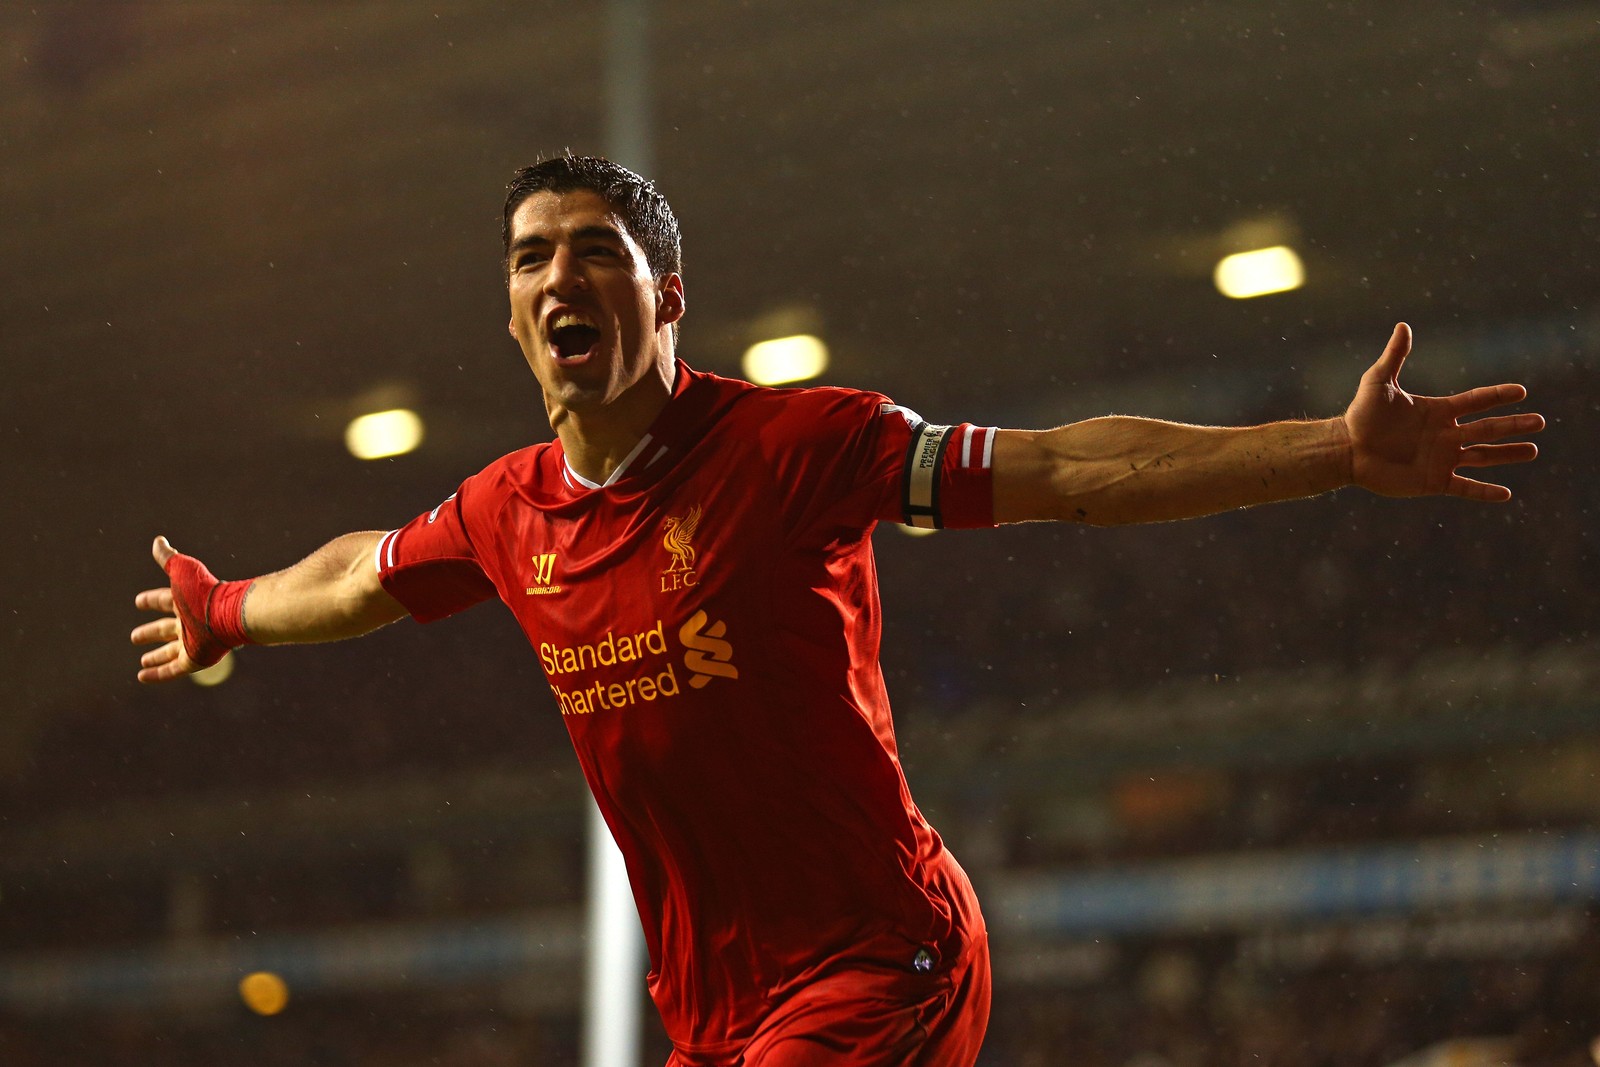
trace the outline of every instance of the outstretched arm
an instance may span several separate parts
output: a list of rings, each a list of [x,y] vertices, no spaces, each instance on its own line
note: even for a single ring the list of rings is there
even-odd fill
[[[163,536],[156,538],[151,553],[169,577],[169,585],[140,592],[134,602],[139,608],[163,613],[163,617],[135,628],[130,635],[133,643],[159,646],[143,654],[137,680],[148,683],[172,680],[217,662],[228,649],[247,642],[265,644],[324,642],[359,636],[406,615],[406,610],[381,587],[372,556],[382,532],[343,534],[290,568],[246,582],[218,582],[196,559],[178,553]]]
[[[1000,431],[994,453],[996,522],[1054,519],[1107,525],[1179,519],[1268,502],[1310,496],[1352,483],[1389,497],[1448,494],[1481,501],[1509,501],[1509,489],[1463,476],[1458,470],[1533,460],[1538,449],[1530,442],[1498,443],[1504,437],[1538,432],[1545,422],[1537,413],[1463,420],[1527,396],[1521,385],[1486,386],[1447,397],[1412,396],[1399,387],[1398,375],[1411,347],[1410,327],[1399,323],[1381,357],[1365,372],[1350,407],[1339,418],[1238,428],[1205,427],[1118,416],[1093,419],[1046,431]]]

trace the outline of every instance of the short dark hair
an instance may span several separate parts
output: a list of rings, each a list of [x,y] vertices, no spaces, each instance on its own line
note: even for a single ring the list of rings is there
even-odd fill
[[[659,279],[682,270],[681,238],[678,223],[666,200],[649,180],[603,157],[563,155],[546,158],[515,172],[508,186],[503,210],[502,231],[504,251],[503,276],[509,278],[512,216],[524,200],[539,192],[563,193],[586,189],[599,195],[623,222],[630,236],[640,245],[653,276]]]

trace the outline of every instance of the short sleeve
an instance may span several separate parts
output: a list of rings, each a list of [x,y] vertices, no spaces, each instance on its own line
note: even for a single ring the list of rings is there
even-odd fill
[[[992,460],[996,429],[967,423],[943,425],[926,422],[917,413],[875,393],[825,388],[793,392],[783,404],[782,413],[762,432],[771,452],[782,447],[792,451],[777,461],[788,494],[792,522],[800,528],[863,528],[877,521],[891,521],[929,529],[994,526]]]
[[[375,551],[375,563],[382,586],[419,622],[435,621],[497,596],[496,588],[481,566],[467,529],[462,500],[465,485],[437,507],[382,537]]]

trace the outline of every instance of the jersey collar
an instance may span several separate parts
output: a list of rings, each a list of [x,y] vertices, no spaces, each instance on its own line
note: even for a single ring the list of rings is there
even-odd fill
[[[562,460],[562,476],[568,487],[575,490],[581,487],[590,490],[609,487],[613,485],[623,477],[639,456],[653,442],[653,436],[647,432],[624,459],[614,469],[603,483],[597,483],[583,476],[574,469],[563,451]],[[653,458],[644,465],[649,466],[665,452],[665,447],[659,447]]]
[[[667,468],[662,462],[670,454],[680,450],[680,445],[707,412],[715,390],[706,387],[703,380],[711,376],[695,371],[680,359],[676,361],[673,391],[668,401],[641,439],[604,482],[595,482],[578,473],[571,465],[563,449],[561,475],[567,487],[574,492],[612,487],[625,477]]]

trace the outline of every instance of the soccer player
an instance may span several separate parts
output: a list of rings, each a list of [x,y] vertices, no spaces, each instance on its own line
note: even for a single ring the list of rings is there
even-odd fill
[[[1534,459],[1534,445],[1502,441],[1543,427],[1535,413],[1462,420],[1526,396],[1521,385],[1487,386],[1444,398],[1410,396],[1397,383],[1412,335],[1400,324],[1340,418],[1221,429],[1111,416],[1038,432],[930,423],[878,394],[838,388],[771,390],[693,370],[676,356],[678,325],[686,310],[676,219],[651,183],[603,159],[556,157],[516,173],[502,216],[511,331],[541,388],[555,439],[496,459],[433,509],[393,531],[345,534],[283,572],[225,583],[157,537],[153,551],[170,584],[138,594],[136,605],[164,615],[135,629],[144,682],[169,681],[218,660],[230,647],[352,638],[408,614],[425,623],[497,596],[511,608],[540,661],[590,787],[625,859],[652,963],[648,983],[681,1066],[971,1065],[988,1021],[989,967],[985,926],[967,877],[912,801],[901,771],[878,656],[881,621],[869,533],[881,519],[928,527],[972,527],[1045,519],[1111,524],[1177,519],[1357,485],[1390,496],[1449,493],[1479,501],[1509,500],[1510,492],[1459,470]]]

